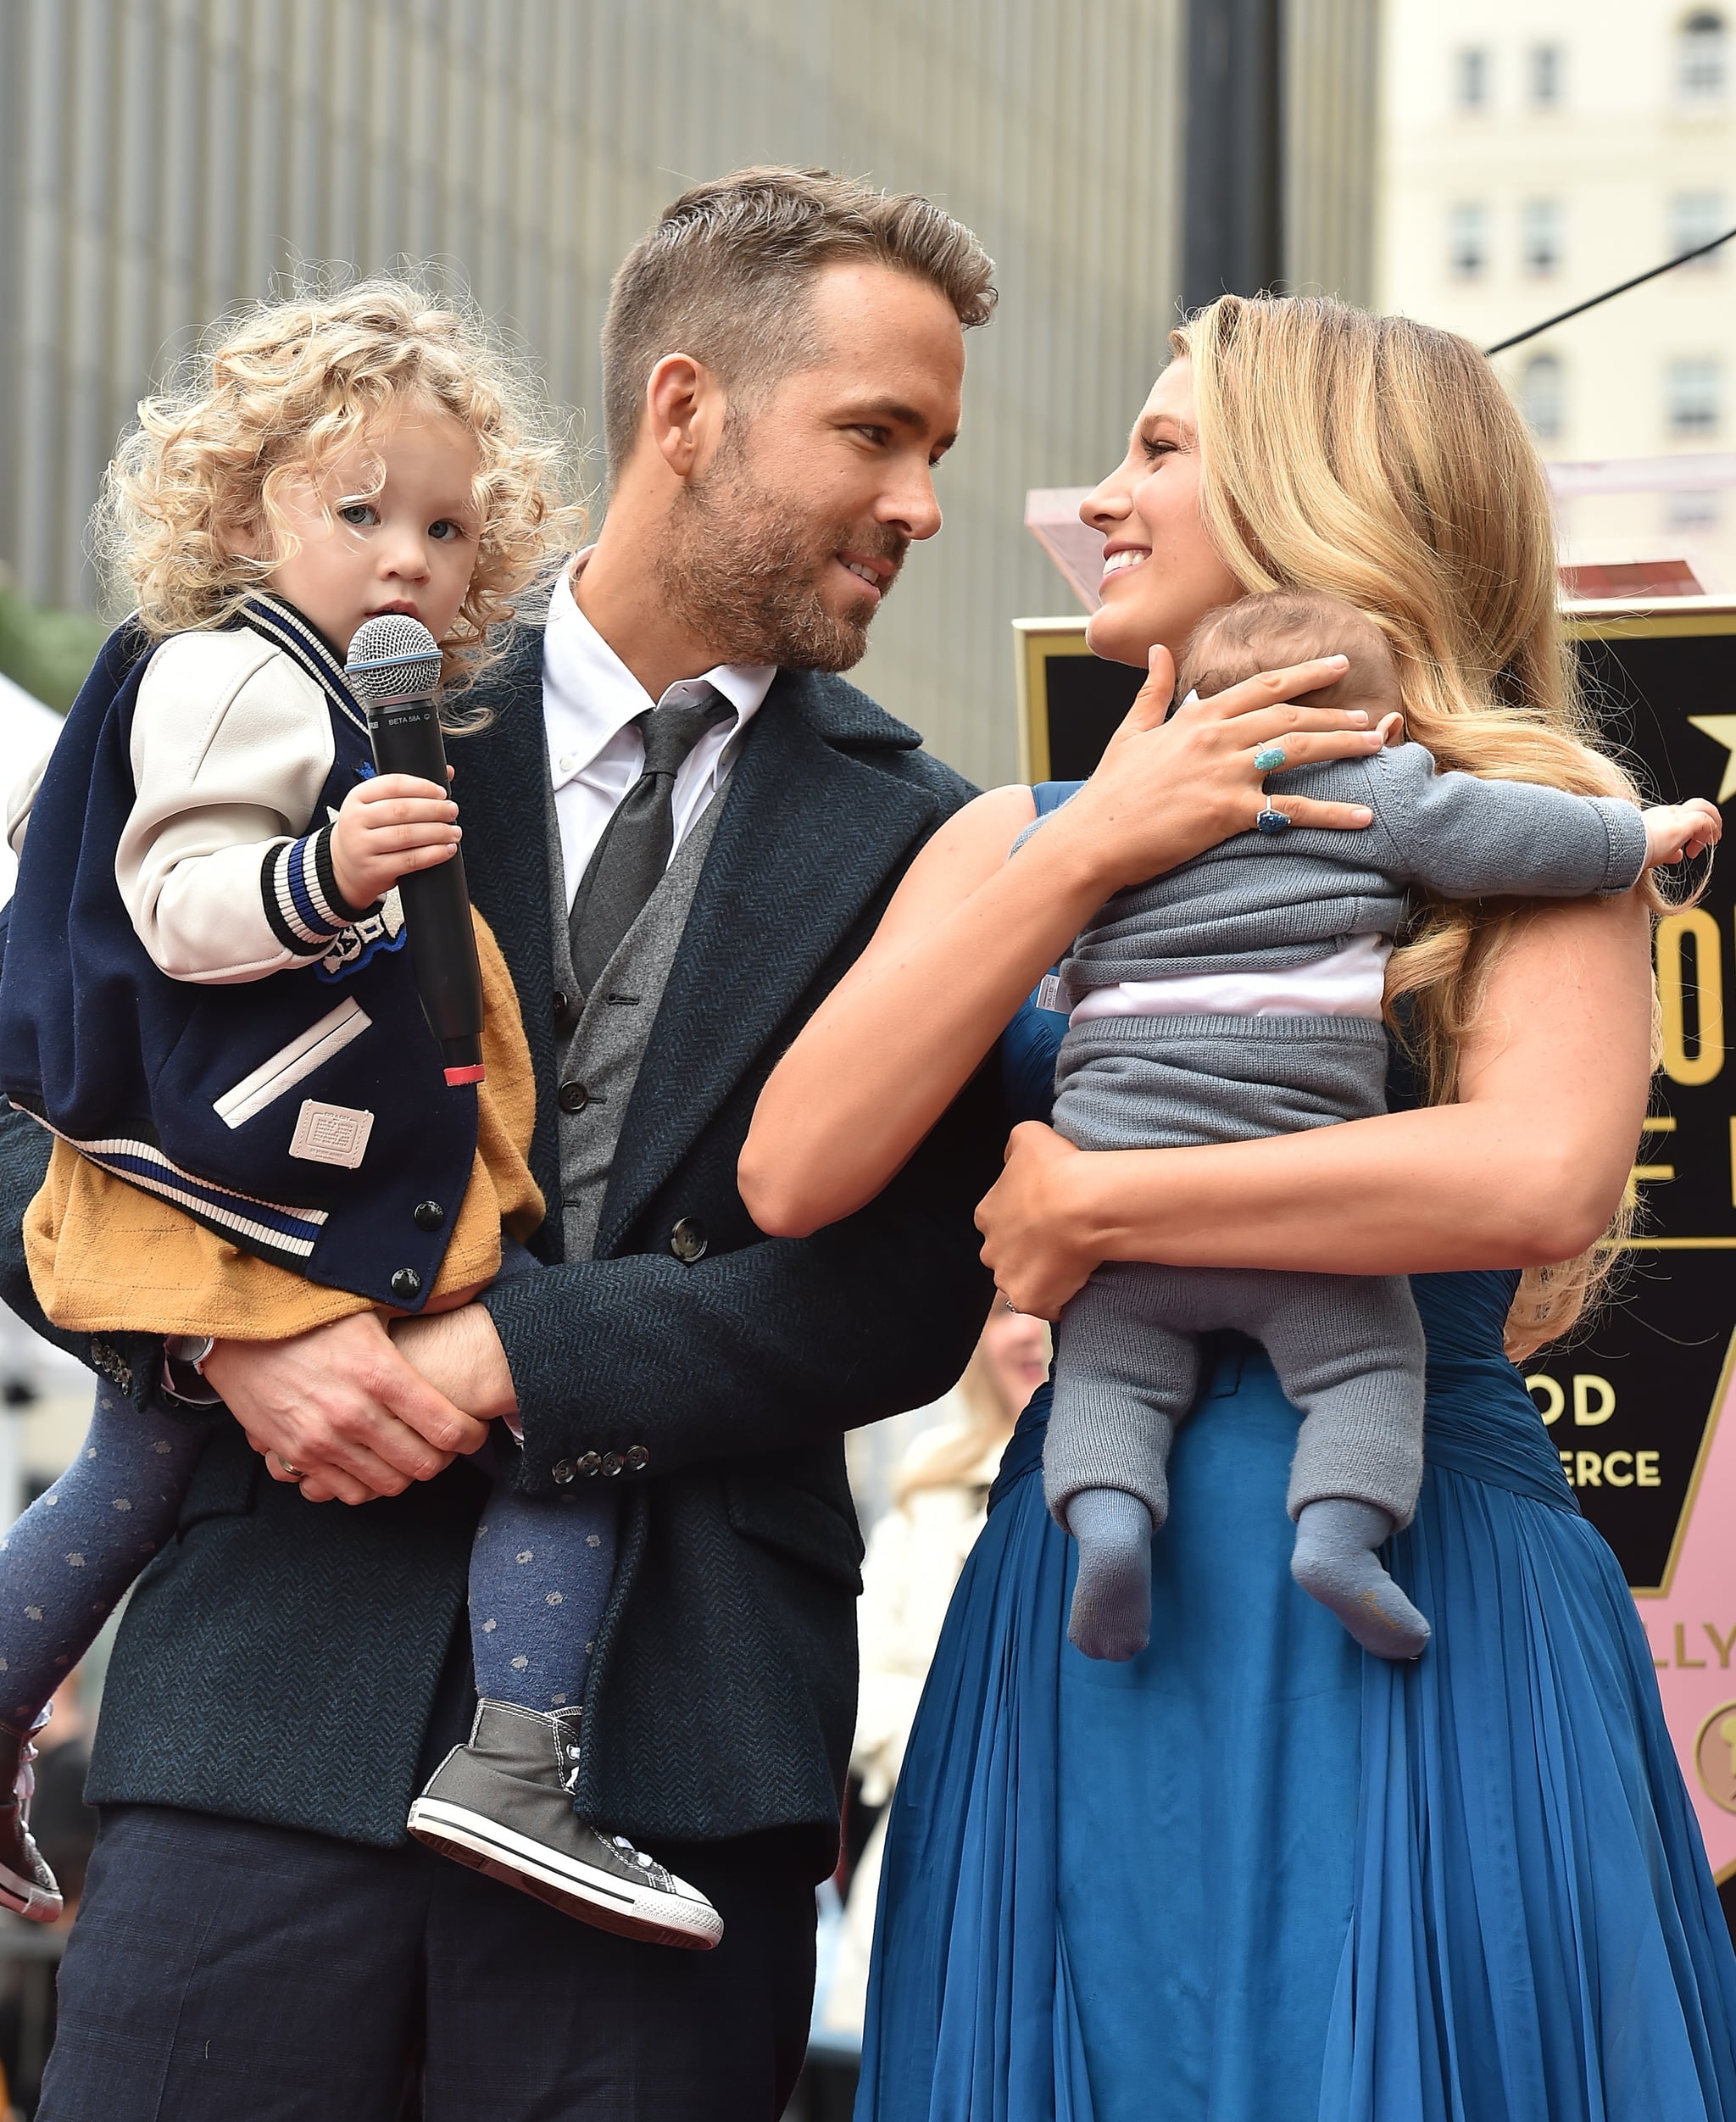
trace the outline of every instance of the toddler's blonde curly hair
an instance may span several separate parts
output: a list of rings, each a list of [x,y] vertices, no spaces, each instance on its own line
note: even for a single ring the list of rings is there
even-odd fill
[[[488,633],[582,532],[582,513],[564,498],[569,448],[534,383],[472,315],[405,279],[381,277],[252,306],[214,325],[182,376],[164,393],[145,399],[109,470],[99,515],[99,547],[113,573],[130,588],[140,626],[151,638],[224,626],[296,543],[278,504],[286,482],[323,472],[404,403],[420,401],[453,417],[475,440],[479,458],[472,491],[480,524],[476,565],[456,621],[442,647],[446,682],[472,682],[498,651]]]

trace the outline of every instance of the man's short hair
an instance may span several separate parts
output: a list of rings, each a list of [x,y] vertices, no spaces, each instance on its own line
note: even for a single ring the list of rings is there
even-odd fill
[[[868,183],[819,170],[756,166],[694,187],[676,200],[627,255],[615,277],[602,339],[605,437],[611,473],[618,476],[636,444],[648,375],[661,358],[681,351],[704,363],[729,390],[751,397],[821,356],[808,314],[813,278],[823,267],[846,259],[882,264],[927,282],[946,297],[965,328],[987,323],[996,303],[992,260],[967,227],[919,193],[888,194]]]

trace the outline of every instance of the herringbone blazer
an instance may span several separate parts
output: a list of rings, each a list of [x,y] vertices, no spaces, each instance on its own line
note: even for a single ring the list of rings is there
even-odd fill
[[[643,1841],[721,1839],[773,1828],[811,1830],[815,1873],[827,1869],[854,1714],[859,1537],[843,1469],[843,1432],[938,1395],[962,1371],[991,1296],[971,1216],[997,1169],[1006,1124],[997,1071],[983,1071],[878,1201],[808,1240],[765,1239],[739,1200],[734,1168],[760,1089],[779,1054],[862,947],[915,851],[972,791],[865,695],[835,677],[782,672],[749,728],[628,1110],[593,1262],[563,1263],[558,1206],[532,1244],[548,1267],[487,1296],[510,1363],[524,1419],[523,1487],[551,1495],[587,1454],[624,1468],[620,1564],[590,1671],[580,1808]],[[89,1790],[94,1801],[169,1804],[388,1845],[401,1841],[441,1674],[463,1646],[468,1550],[484,1487],[465,1463],[393,1500],[315,1507],[268,1479],[230,1417],[220,1412],[175,1541],[136,1586],[110,1667]],[[559,1200],[539,634],[525,632],[488,688],[492,726],[453,747],[472,894],[499,939],[518,990],[538,1084],[532,1166],[551,1205]],[[0,1296],[39,1328],[18,1228],[46,1163],[47,1138],[25,1116],[0,1116]],[[161,1366],[148,1341],[97,1347],[54,1335],[147,1401]]]

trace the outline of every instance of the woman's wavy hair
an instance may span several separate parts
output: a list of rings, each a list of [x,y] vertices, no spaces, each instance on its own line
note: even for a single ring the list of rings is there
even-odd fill
[[[1634,781],[1600,745],[1560,615],[1554,535],[1545,473],[1522,421],[1487,360],[1463,337],[1400,317],[1372,315],[1327,298],[1223,297],[1170,334],[1172,350],[1193,363],[1205,522],[1229,568],[1248,591],[1302,586],[1346,599],[1380,627],[1396,657],[1408,732],[1446,767],[1596,795],[1637,796]],[[1533,909],[1522,901],[1459,903],[1426,897],[1389,964],[1386,1008],[1409,1044],[1431,1103],[1455,1097],[1461,1046],[1481,1008],[1492,966]],[[1509,1351],[1525,1354],[1572,1327],[1611,1268],[1633,1212],[1625,1205],[1606,1239],[1577,1260],[1525,1273],[1506,1326]],[[1662,903],[1648,874],[1643,888],[1655,909]]]
[[[148,637],[223,627],[296,543],[280,506],[286,483],[326,470],[406,404],[428,404],[453,417],[475,440],[479,458],[472,490],[480,526],[476,565],[455,624],[441,647],[446,682],[472,682],[498,651],[489,633],[576,540],[583,519],[564,498],[570,443],[532,380],[470,308],[442,301],[408,279],[377,277],[253,305],[220,320],[167,390],[144,400],[109,469],[97,518],[97,546],[118,585],[125,584]],[[240,547],[254,541],[272,558],[254,558]]]

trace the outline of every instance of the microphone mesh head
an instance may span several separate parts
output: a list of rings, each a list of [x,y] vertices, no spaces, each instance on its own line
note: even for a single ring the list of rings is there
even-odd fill
[[[441,678],[441,653],[431,632],[417,620],[401,613],[386,613],[364,621],[353,638],[347,658],[346,674],[353,693],[364,705],[387,705],[429,699],[438,690]]]

